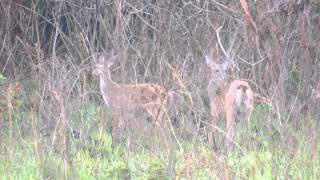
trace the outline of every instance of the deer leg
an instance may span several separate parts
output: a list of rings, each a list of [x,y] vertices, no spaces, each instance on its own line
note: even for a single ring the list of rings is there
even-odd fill
[[[112,138],[113,142],[117,143],[119,141],[119,137],[122,133],[125,125],[125,121],[122,115],[114,114],[113,117],[113,121],[112,134]]]
[[[210,119],[211,117],[211,133],[210,131],[208,135],[209,145],[210,143],[211,147],[214,147],[216,143],[215,140],[215,133],[217,129],[217,122],[219,114],[218,112],[215,104],[211,104]]]
[[[210,108],[213,109],[211,111],[211,115],[210,113],[211,117],[211,129],[213,133],[216,131],[217,120],[218,118],[218,114],[214,108]]]
[[[246,107],[245,112],[245,117],[247,121],[247,125],[249,133],[251,130],[251,122],[250,124],[251,118],[251,114],[253,110],[253,100],[250,100],[250,99],[246,101],[245,104]]]
[[[227,109],[226,112],[226,118],[227,124],[226,122],[227,132],[227,137],[228,141],[233,141],[235,131],[234,133],[234,124],[233,126],[234,121],[233,116],[233,109]]]
[[[252,90],[249,88],[246,92],[246,97],[247,97],[245,102],[246,110],[246,115],[247,121],[248,131],[251,132],[251,126],[250,122],[251,118],[251,114],[253,110],[254,96]]]
[[[118,129],[117,131],[117,126],[118,122],[117,124],[118,118],[116,115],[113,115],[112,118],[112,129],[111,133],[112,139],[112,144],[116,143],[117,141],[117,135]]]
[[[159,129],[162,137],[165,139],[165,135],[164,128],[162,120],[163,113],[161,108],[163,108],[156,103],[150,104],[152,103],[148,103],[145,107],[148,113],[151,117],[153,122]]]
[[[247,122],[247,126],[249,133],[251,130],[251,125],[250,120],[251,122],[250,118],[251,120],[251,114],[252,112],[251,107],[246,114]]]

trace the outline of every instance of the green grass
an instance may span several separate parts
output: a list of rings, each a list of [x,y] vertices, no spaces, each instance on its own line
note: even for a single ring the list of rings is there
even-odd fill
[[[190,178],[203,179],[207,179],[223,177],[227,176],[232,179],[318,179],[320,170],[320,162],[319,158],[320,150],[318,145],[316,151],[310,148],[310,141],[305,141],[294,152],[290,153],[280,148],[270,147],[265,147],[249,150],[244,153],[236,150],[228,154],[228,156],[221,155],[217,159],[213,151],[205,146],[198,144],[186,145],[184,150],[178,149],[174,150],[175,159],[173,171],[177,179],[186,179]],[[108,148],[108,145],[99,145],[90,149],[83,149],[71,155],[73,160],[72,162],[76,176],[80,179],[121,179],[125,178],[138,179],[169,179],[168,152],[165,148],[161,151],[153,152],[142,149],[134,150],[129,153],[127,147],[117,146],[113,150]],[[36,155],[34,147],[30,141],[29,144],[23,145],[19,143],[15,145],[13,151],[6,148],[2,149],[0,164],[0,179],[37,179],[41,178],[58,179],[63,178],[65,171],[62,169],[67,168],[67,177],[71,179],[72,173],[69,164],[65,165],[59,153],[52,153],[42,152],[40,161]],[[9,147],[10,145],[3,144],[3,147]]]
[[[214,149],[210,148],[207,144],[196,141],[179,139],[182,149],[172,139],[168,147],[163,145],[128,147],[125,143],[112,147],[112,140],[107,128],[103,129],[98,128],[102,124],[102,117],[110,117],[110,112],[97,107],[90,103],[87,107],[71,114],[70,126],[75,126],[91,138],[77,139],[70,138],[68,150],[69,163],[62,157],[64,151],[61,136],[53,151],[50,141],[52,137],[44,135],[37,131],[39,120],[36,113],[21,112],[16,106],[12,118],[12,134],[9,128],[1,128],[0,161],[0,179],[60,179],[64,178],[71,179],[75,176],[79,179],[175,179],[292,179],[318,179],[320,175],[320,165],[319,126],[314,120],[303,120],[297,123],[289,122],[281,126],[275,121],[268,125],[266,120],[262,118],[263,107],[257,107],[252,117],[252,125],[251,136],[244,135],[246,126],[242,124],[237,126],[236,141],[240,146],[241,150],[237,147],[227,152],[222,144]],[[9,113],[3,113],[3,127],[9,127]],[[22,134],[22,122],[31,127],[29,133]],[[156,137],[147,137],[151,139]]]

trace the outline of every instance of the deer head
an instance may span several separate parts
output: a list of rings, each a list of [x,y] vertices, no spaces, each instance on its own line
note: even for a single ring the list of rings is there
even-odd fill
[[[213,61],[209,56],[205,56],[206,63],[207,65],[211,70],[211,78],[216,79],[220,79],[226,81],[227,81],[227,71],[230,67],[232,63],[228,61],[227,61],[222,64],[218,64]]]
[[[118,57],[116,55],[112,55],[111,57],[109,56],[106,60],[106,56],[104,55],[100,55],[98,59],[98,61],[95,61],[95,65],[93,73],[95,74],[93,75],[100,76],[104,74],[109,71],[110,67],[115,63],[115,59]]]

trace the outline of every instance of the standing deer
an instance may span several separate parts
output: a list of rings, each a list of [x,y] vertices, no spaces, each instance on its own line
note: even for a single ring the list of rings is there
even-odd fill
[[[226,119],[227,138],[232,140],[234,136],[234,125],[235,117],[242,121],[247,121],[248,130],[250,130],[250,118],[251,112],[253,108],[253,102],[254,98],[251,88],[247,82],[242,80],[235,80],[230,83],[228,81],[227,74],[226,74],[230,64],[228,61],[220,65],[215,63],[207,56],[205,57],[207,66],[211,69],[211,75],[209,83],[207,87],[208,95],[210,100],[211,112],[211,119],[212,127],[215,128],[219,115],[223,115]]]
[[[119,134],[119,130],[123,128],[129,114],[133,114],[138,113],[138,109],[144,108],[150,116],[154,124],[159,127],[161,135],[165,138],[164,129],[164,123],[162,120],[165,111],[169,101],[170,95],[165,88],[156,84],[152,84],[148,83],[130,85],[132,84],[119,84],[115,82],[111,79],[110,68],[114,63],[117,56],[113,55],[108,57],[101,55],[95,65],[94,74],[100,77],[100,90],[104,101],[107,106],[112,109],[113,123],[113,130],[112,135],[114,139]]]

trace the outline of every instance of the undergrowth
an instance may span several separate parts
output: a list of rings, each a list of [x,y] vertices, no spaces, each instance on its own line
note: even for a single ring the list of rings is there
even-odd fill
[[[156,179],[221,179],[226,178],[235,179],[317,179],[320,175],[320,147],[317,141],[318,135],[313,136],[312,130],[319,129],[316,124],[302,124],[301,128],[293,130],[294,126],[289,123],[278,127],[270,127],[270,129],[253,114],[252,119],[253,125],[249,141],[243,135],[245,126],[241,126],[236,137],[241,149],[236,148],[227,151],[222,146],[218,149],[209,147],[206,143],[195,141],[179,139],[172,140],[168,147],[163,146],[155,148],[141,146],[131,147],[124,143],[113,146],[111,137],[108,129],[97,130],[94,124],[99,124],[102,119],[99,114],[106,115],[110,112],[102,113],[100,108],[91,103],[82,113],[81,122],[85,124],[81,128],[81,132],[85,132],[86,137],[80,138],[69,135],[70,141],[69,150],[70,159],[66,161],[62,155],[63,148],[58,146],[52,149],[50,142],[51,137],[40,134],[27,134],[22,136],[14,132],[14,138],[10,140],[6,132],[2,132],[0,167],[0,179],[60,179],[64,177],[71,179],[76,177],[80,179]],[[14,116],[15,123],[12,131],[17,131],[19,122],[23,120],[18,117],[33,117],[30,115]],[[177,146],[176,140],[178,140],[182,147]],[[286,132],[281,128],[287,128]]]

